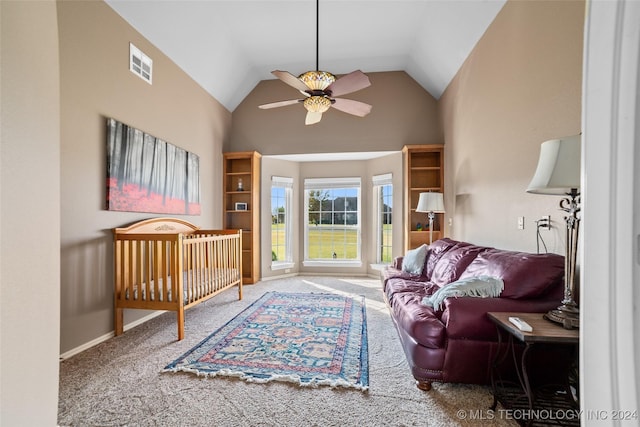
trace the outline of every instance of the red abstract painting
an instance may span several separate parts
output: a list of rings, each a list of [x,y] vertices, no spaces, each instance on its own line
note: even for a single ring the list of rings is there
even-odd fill
[[[199,156],[113,119],[109,118],[107,122],[107,209],[115,211],[141,212],[171,214],[200,215]]]

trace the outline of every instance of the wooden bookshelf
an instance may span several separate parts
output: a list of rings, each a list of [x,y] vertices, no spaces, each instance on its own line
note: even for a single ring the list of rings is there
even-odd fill
[[[242,262],[243,268],[243,284],[252,284],[260,280],[260,162],[261,156],[259,152],[251,151],[249,152],[232,152],[223,154],[223,192],[224,196],[223,207],[224,229],[243,229],[243,238]]]
[[[405,173],[404,188],[404,240],[405,250],[413,249],[425,243],[429,244],[429,226],[428,218],[426,213],[416,211],[420,193],[425,192],[444,192],[444,145],[407,145],[403,147],[404,169]],[[433,235],[433,241],[443,237],[444,214],[439,213],[435,217]],[[418,225],[422,226],[420,231]]]

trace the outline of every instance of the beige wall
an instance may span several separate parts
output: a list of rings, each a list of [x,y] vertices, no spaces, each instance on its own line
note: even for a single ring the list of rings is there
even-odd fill
[[[540,145],[545,140],[579,133],[581,129],[581,95],[583,31],[585,2],[580,1],[508,1],[477,45],[441,98],[439,105],[445,136],[446,176],[446,217],[454,219],[449,234],[455,238],[481,244],[518,250],[536,251],[535,220],[544,215],[551,215],[553,229],[541,232],[550,251],[564,253],[564,217],[558,207],[559,197],[527,194],[525,190],[536,168]],[[517,216],[525,216],[525,230],[517,230]]]
[[[61,134],[62,138],[61,181],[62,220],[61,225],[61,353],[65,352],[113,332],[113,265],[111,228],[159,214],[113,212],[105,210],[106,144],[105,117],[115,118],[198,155],[200,160],[201,216],[183,216],[197,225],[216,228],[222,226],[221,202],[222,146],[229,133],[231,114],[166,57],[123,20],[105,2],[58,2],[61,84]],[[133,43],[153,60],[153,86],[128,71],[129,41]],[[125,325],[149,313],[126,310]]]
[[[257,105],[299,97],[300,93],[279,80],[261,81],[234,111],[231,137],[225,145],[225,151],[257,150],[264,155],[287,154],[401,150],[405,144],[421,144],[442,143],[442,133],[437,116],[437,101],[404,72],[367,73],[372,83],[371,87],[343,96],[373,105],[372,112],[364,118],[355,117],[334,109],[329,110],[318,124],[306,126],[304,122],[306,111],[303,106],[298,104],[269,110],[260,110]]]
[[[60,255],[59,251],[60,191],[60,92],[56,6],[54,1],[25,2],[21,1],[0,1],[1,32],[0,69],[1,84],[0,191],[0,324],[0,426],[55,426],[57,419],[60,325]]]

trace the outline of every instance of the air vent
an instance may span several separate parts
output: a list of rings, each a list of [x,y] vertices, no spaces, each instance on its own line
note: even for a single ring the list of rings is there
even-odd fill
[[[153,61],[139,49],[130,42],[130,71],[137,75],[150,84],[152,84],[152,71]]]

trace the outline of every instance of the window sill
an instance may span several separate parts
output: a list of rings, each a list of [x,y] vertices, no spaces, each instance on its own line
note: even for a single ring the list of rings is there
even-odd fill
[[[359,260],[341,261],[318,261],[306,260],[303,262],[303,266],[308,267],[332,267],[336,268],[347,267],[361,267],[363,263]]]
[[[380,271],[384,270],[391,265],[393,265],[390,263],[378,263],[374,264],[370,264],[370,268],[373,270],[377,270]]]
[[[293,268],[295,264],[292,262],[276,262],[271,264],[271,270],[277,270],[288,269]]]

